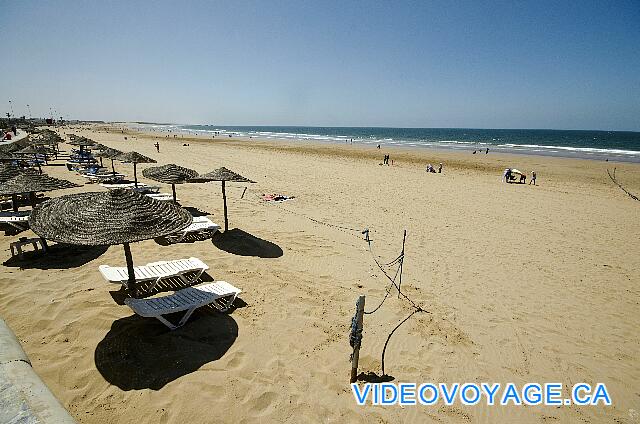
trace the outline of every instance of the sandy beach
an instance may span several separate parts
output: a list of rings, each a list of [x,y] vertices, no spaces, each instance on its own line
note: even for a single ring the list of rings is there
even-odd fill
[[[60,134],[74,133],[123,151],[135,150],[164,164],[174,163],[203,173],[224,166],[257,182],[227,185],[230,231],[209,239],[166,246],[152,239],[131,245],[135,264],[196,256],[209,265],[208,278],[227,281],[243,290],[235,310],[226,315],[201,307],[184,327],[171,332],[155,319],[137,317],[118,297],[119,286],[105,282],[98,271],[98,265],[124,266],[123,246],[87,248],[52,248],[48,255],[11,259],[9,244],[21,236],[35,236],[31,231],[1,237],[0,314],[16,333],[37,372],[71,414],[81,423],[263,422],[444,423],[638,422],[640,411],[640,276],[640,205],[611,182],[605,170],[616,167],[618,179],[632,192],[640,195],[640,165],[549,157],[382,147],[189,137],[172,138],[135,132],[111,124],[58,129]],[[357,406],[349,386],[349,327],[357,296],[366,295],[366,311],[381,303],[389,284],[376,264],[361,232],[369,228],[373,255],[385,264],[400,254],[404,229],[407,233],[402,291],[424,309],[399,328],[387,346],[384,371],[398,382],[514,382],[561,382],[567,392],[575,382],[606,383],[613,402],[612,406],[505,406]],[[365,316],[360,371],[381,373],[381,353],[389,332],[413,311],[393,290],[379,310]],[[207,213],[214,222],[223,223],[220,183],[177,185],[180,203]],[[51,192],[49,196],[101,190],[57,162],[43,168],[47,174],[84,185],[80,188]],[[509,166],[538,173],[538,186],[501,183],[502,170]],[[296,197],[283,203],[263,202],[261,194],[278,193]],[[444,163],[443,174],[425,173],[426,163]],[[115,168],[133,178],[133,166],[116,161]],[[390,154],[394,166],[381,166],[383,154]],[[139,164],[137,177],[148,184],[141,171],[152,164]]]

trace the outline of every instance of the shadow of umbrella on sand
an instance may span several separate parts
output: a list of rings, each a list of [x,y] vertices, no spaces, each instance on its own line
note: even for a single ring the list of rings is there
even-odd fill
[[[128,273],[128,289],[132,294],[137,295],[137,290],[130,247],[129,243],[165,236],[180,230],[191,224],[192,216],[186,211],[175,204],[152,199],[133,190],[116,189],[105,192],[92,192],[69,195],[51,199],[34,208],[29,218],[31,229],[42,238],[61,243],[90,246],[113,245],[123,244]]]
[[[228,231],[228,221],[227,208],[225,184],[226,181],[255,183],[255,182],[223,167],[220,168],[208,173],[199,175],[189,180],[189,182],[200,183],[204,183],[214,181],[222,181],[222,190],[224,209],[225,232]]]
[[[175,184],[181,184],[185,183],[190,179],[195,177],[198,175],[197,171],[173,164],[170,164],[161,166],[145,168],[142,172],[145,177],[159,182],[171,184],[173,196],[173,201],[176,202],[176,195]]]
[[[148,389],[159,390],[169,383],[198,370],[207,364],[223,357],[238,337],[238,324],[230,315],[214,312],[208,307],[202,307],[195,313],[201,316],[191,321],[190,325],[173,331],[167,331],[166,327],[158,321],[145,319],[135,315],[115,320],[109,331],[96,347],[94,357],[96,367],[105,380],[124,391]]]

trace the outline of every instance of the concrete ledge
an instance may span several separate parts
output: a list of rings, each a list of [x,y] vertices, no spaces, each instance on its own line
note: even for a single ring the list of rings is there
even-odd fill
[[[13,333],[1,318],[0,321],[0,423],[53,423],[72,424],[76,422],[53,395],[47,387],[33,370],[27,356]]]

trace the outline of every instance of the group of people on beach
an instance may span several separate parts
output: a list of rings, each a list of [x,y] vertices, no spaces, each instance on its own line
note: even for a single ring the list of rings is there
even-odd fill
[[[432,173],[436,173],[436,171],[432,165],[433,164],[428,164],[426,170],[427,172]],[[442,173],[443,164],[441,163],[439,163],[437,173]]]
[[[518,177],[519,183],[524,184],[526,183],[527,176],[522,172],[512,168],[506,168],[503,174],[502,180],[507,183],[514,182]],[[529,183],[530,184],[536,185],[536,177],[537,179],[536,171],[532,170],[531,173],[531,177]]]

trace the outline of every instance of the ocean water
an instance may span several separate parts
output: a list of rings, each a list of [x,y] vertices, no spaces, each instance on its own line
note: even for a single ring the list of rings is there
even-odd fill
[[[251,137],[263,139],[297,141],[317,141],[335,143],[371,144],[372,145],[440,148],[471,151],[487,150],[514,153],[588,158],[602,160],[640,162],[640,132],[613,131],[516,129],[459,129],[437,128],[393,128],[371,127],[298,127],[276,126],[227,126],[203,125],[133,124],[147,130],[176,133],[209,135],[220,137]]]

